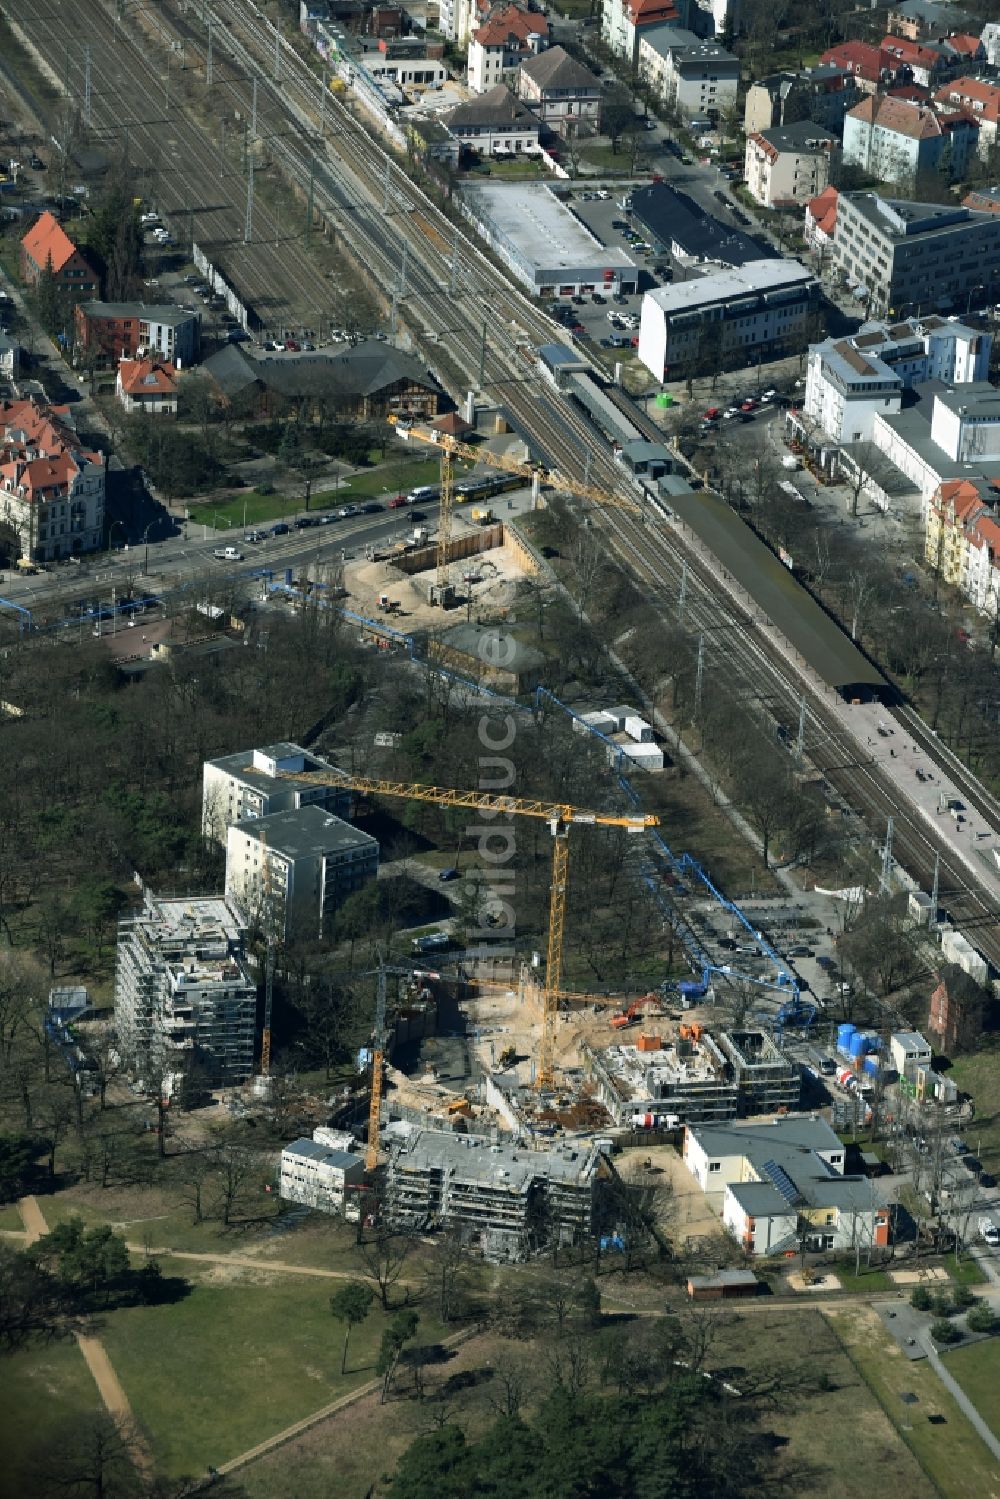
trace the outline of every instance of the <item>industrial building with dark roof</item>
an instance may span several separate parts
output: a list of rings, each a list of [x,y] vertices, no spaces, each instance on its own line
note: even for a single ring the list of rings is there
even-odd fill
[[[708,213],[690,197],[663,183],[659,183],[632,191],[632,217],[646,232],[655,245],[683,260],[717,263],[725,267],[737,267],[753,261],[772,258],[773,249],[738,229],[722,222]]]
[[[266,409],[282,398],[293,403],[314,400],[340,411],[367,419],[393,413],[432,417],[438,414],[441,395],[439,385],[419,361],[379,340],[369,340],[342,352],[276,353],[259,358],[234,345],[226,345],[203,364],[226,403],[241,398]]]

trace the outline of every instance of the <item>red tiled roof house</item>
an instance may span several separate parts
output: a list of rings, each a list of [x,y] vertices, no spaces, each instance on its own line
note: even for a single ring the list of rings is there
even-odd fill
[[[96,296],[99,290],[99,277],[85,255],[73,242],[50,212],[45,212],[35,222],[21,241],[20,254],[22,280],[29,286],[36,286],[46,266],[50,266],[58,286],[79,295],[81,299]]]

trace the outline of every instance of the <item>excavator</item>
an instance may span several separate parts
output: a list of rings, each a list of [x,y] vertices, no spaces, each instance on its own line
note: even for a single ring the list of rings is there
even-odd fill
[[[661,1004],[661,995],[654,993],[649,993],[633,1001],[626,1009],[617,1011],[611,1018],[610,1023],[612,1029],[619,1030],[629,1027],[639,1018],[644,1007],[650,1004]]]

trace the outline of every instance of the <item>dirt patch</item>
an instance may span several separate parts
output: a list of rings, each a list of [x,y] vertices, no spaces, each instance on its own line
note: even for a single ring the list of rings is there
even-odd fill
[[[890,1279],[897,1285],[912,1285],[933,1282],[948,1282],[949,1278],[946,1270],[941,1267],[932,1267],[928,1266],[915,1270],[898,1270],[889,1272]]]
[[[388,560],[376,561],[364,558],[345,563],[344,584],[350,594],[347,606],[366,617],[381,618],[377,600],[384,593],[397,607],[385,615],[386,622],[402,630],[439,628],[455,621],[457,610],[445,615],[427,602],[427,590],[434,577],[433,568],[409,578]],[[450,576],[461,600],[470,602],[473,620],[490,620],[504,617],[512,610],[518,583],[527,575],[511,549],[501,546],[451,565]]]

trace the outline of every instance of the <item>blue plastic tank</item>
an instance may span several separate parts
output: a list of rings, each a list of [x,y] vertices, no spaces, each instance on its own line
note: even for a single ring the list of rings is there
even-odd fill
[[[837,1035],[837,1050],[846,1055],[850,1055],[850,1051],[851,1039],[854,1035],[857,1029],[852,1023],[843,1023],[838,1026]]]

